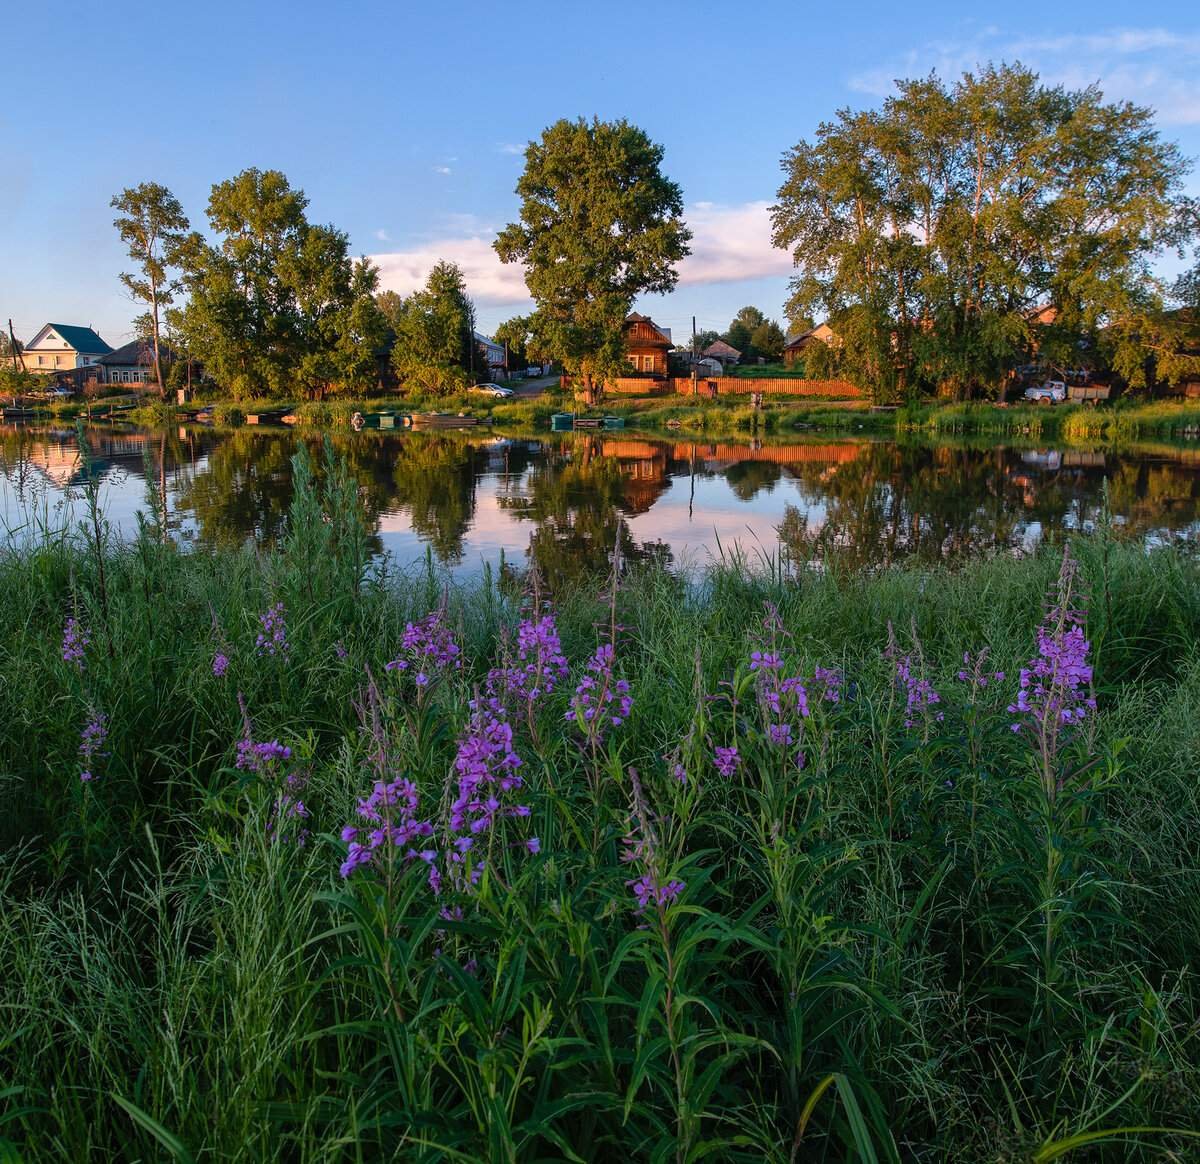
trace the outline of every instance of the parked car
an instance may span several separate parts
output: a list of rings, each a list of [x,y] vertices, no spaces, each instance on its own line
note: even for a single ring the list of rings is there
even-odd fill
[[[494,398],[506,399],[514,396],[514,391],[510,388],[505,387],[494,383],[482,383],[474,386],[471,391],[480,393],[491,396]]]
[[[1030,387],[1025,390],[1024,397],[1027,401],[1050,405],[1063,402],[1067,397],[1067,387],[1064,381],[1056,380],[1049,380],[1040,385]]]
[[[72,399],[75,394],[72,390],[61,386],[56,386],[47,392],[48,398],[53,401],[63,401]]]
[[[525,370],[524,374],[526,378],[533,378],[540,377],[543,373],[543,368],[539,365],[530,365]]]

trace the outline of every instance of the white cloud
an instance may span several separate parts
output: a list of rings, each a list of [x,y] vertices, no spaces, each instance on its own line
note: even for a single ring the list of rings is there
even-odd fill
[[[496,148],[501,154],[510,155],[523,155],[527,146],[523,143],[503,142],[498,144]]]
[[[432,167],[434,172],[441,175],[449,175],[453,172],[450,167],[445,165],[436,165]]]
[[[933,70],[950,80],[991,60],[1019,61],[1038,72],[1044,81],[1076,88],[1098,83],[1108,99],[1124,99],[1155,108],[1162,123],[1176,125],[1200,124],[1200,34],[1182,33],[1160,28],[1118,28],[1088,33],[1041,36],[1016,36],[989,26],[965,41],[932,41],[893,60],[888,65],[858,73],[850,79],[851,88],[876,96],[891,94],[897,77],[922,76]]]
[[[374,237],[381,241],[390,241],[390,237],[386,229],[380,229],[374,232]]]
[[[757,201],[734,205],[722,205],[699,201],[686,208],[685,217],[693,232],[692,252],[680,265],[680,284],[687,286],[703,285],[791,274],[792,264],[788,254],[772,246],[768,201]]]
[[[492,246],[492,237],[476,235],[464,237],[444,236],[413,249],[372,255],[371,259],[380,269],[380,288],[408,294],[422,286],[431,268],[440,260],[455,262],[463,271],[470,295],[480,306],[502,306],[529,302],[522,269],[519,265],[502,265]]]
[[[769,202],[758,201],[730,206],[698,201],[685,209],[685,217],[693,232],[692,252],[679,266],[680,286],[700,286],[791,274],[790,256],[770,245]],[[373,254],[370,259],[380,268],[380,286],[405,295],[422,286],[431,267],[440,259],[455,262],[462,268],[470,294],[480,306],[528,305],[529,301],[521,265],[501,263],[493,248],[494,230],[479,228],[448,232],[413,249]],[[475,223],[467,216],[461,224],[469,227]]]

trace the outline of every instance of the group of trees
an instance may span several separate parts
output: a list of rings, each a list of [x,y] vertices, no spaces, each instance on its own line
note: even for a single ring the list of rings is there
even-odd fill
[[[897,93],[876,110],[844,110],[784,156],[784,178],[773,213],[774,243],[792,252],[797,269],[787,314],[830,319],[840,343],[812,358],[889,396],[927,388],[962,397],[996,392],[1031,339],[1030,309],[1049,302],[1058,307],[1058,320],[1037,339],[1043,354],[1076,364],[1081,344],[1102,350],[1117,372],[1139,383],[1147,352],[1145,323],[1163,308],[1167,292],[1152,266],[1162,249],[1185,244],[1190,228],[1180,185],[1188,167],[1176,147],[1158,137],[1150,110],[1128,103],[1106,103],[1096,86],[1078,90],[1044,86],[1028,68],[996,65],[948,84],[935,76],[898,82]]]
[[[786,339],[784,332],[777,322],[768,318],[760,309],[754,306],[746,306],[739,310],[724,333],[713,330],[699,331],[696,336],[696,349],[701,352],[720,339],[741,353],[743,361],[754,360],[760,358],[772,363],[781,360]]]
[[[433,267],[423,288],[404,298],[389,290],[378,297],[378,304],[395,337],[392,352],[392,364],[400,380],[427,392],[448,392],[466,389],[487,367],[486,356],[475,339],[475,315],[462,272],[455,264],[443,261]]]
[[[1176,312],[1153,264],[1165,247],[1183,248],[1197,232],[1197,208],[1180,193],[1187,165],[1175,146],[1160,139],[1147,108],[1105,101],[1097,88],[1046,87],[1025,67],[1002,65],[947,83],[935,76],[903,82],[879,110],[843,111],[787,153],[773,221],[774,244],[791,251],[797,270],[787,311],[790,321],[829,318],[839,343],[812,346],[810,374],[850,377],[888,397],[930,389],[962,397],[996,392],[1033,340],[1030,309],[1052,302],[1058,318],[1036,336],[1041,353],[1075,365],[1082,345],[1101,352],[1132,384],[1141,382],[1149,354],[1177,364],[1200,310]],[[352,259],[346,234],[306,218],[307,199],[280,172],[251,169],[213,187],[207,210],[213,243],[191,230],[180,205],[165,187],[146,183],[115,198],[116,224],[138,271],[121,276],[131,294],[146,304],[146,327],[158,360],[160,328],[237,396],[279,393],[297,384],[316,395],[335,385],[362,390],[378,381],[378,356],[394,333],[393,364],[401,379],[427,390],[458,389],[486,367],[474,338],[475,316],[460,269],[441,262],[413,295],[377,294],[378,272],[366,259]],[[558,120],[526,149],[519,220],[503,228],[493,245],[503,263],[522,263],[535,310],[503,324],[497,335],[518,367],[529,358],[557,361],[593,401],[626,364],[621,327],[637,296],[673,290],[690,241],[680,187],[662,173],[663,148],[628,121]],[[780,359],[784,331],[756,307],[745,307],[721,337],[749,358]],[[1200,272],[1179,282],[1176,296],[1200,301]],[[182,290],[184,307],[168,306]]]
[[[386,338],[386,320],[375,300],[378,272],[366,259],[352,259],[347,235],[331,226],[310,223],[305,212],[309,201],[280,171],[250,169],[213,186],[206,213],[214,242],[192,230],[179,202],[167,188],[151,182],[123,191],[111,204],[121,212],[115,224],[138,270],[120,276],[133,297],[148,307],[140,326],[153,346],[157,383],[165,391],[161,355],[164,330],[176,355],[202,361],[208,375],[238,398],[284,393],[298,386],[308,395],[321,395],[331,386],[369,387],[378,381],[377,355]],[[182,290],[186,303],[177,310],[169,306]]]

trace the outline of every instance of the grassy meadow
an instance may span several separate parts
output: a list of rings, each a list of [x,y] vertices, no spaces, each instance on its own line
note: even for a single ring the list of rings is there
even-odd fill
[[[78,530],[0,550],[0,1161],[146,1161],[1151,1161],[1195,1159],[1200,1129],[1200,650],[1200,569],[1186,552],[1123,543],[1110,528],[1030,558],[868,574],[752,572],[734,559],[691,577],[624,569],[566,591],[515,575],[456,586],[428,571],[405,576],[367,558],[354,487],[331,457],[319,467],[300,461],[288,535],[279,551],[180,552],[165,536],[151,497],[139,539],[116,545],[96,505]]]

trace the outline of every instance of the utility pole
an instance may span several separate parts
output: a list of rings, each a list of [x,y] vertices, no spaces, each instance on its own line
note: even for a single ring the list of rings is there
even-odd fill
[[[692,396],[695,397],[698,393],[698,371],[697,362],[698,356],[697,345],[696,318],[693,314],[692,321],[692,364],[691,368],[692,378]]]
[[[23,355],[19,350],[15,337],[12,320],[8,318],[8,328],[10,339],[10,350],[12,357],[14,370],[16,370],[19,362],[21,371],[26,371]]]

